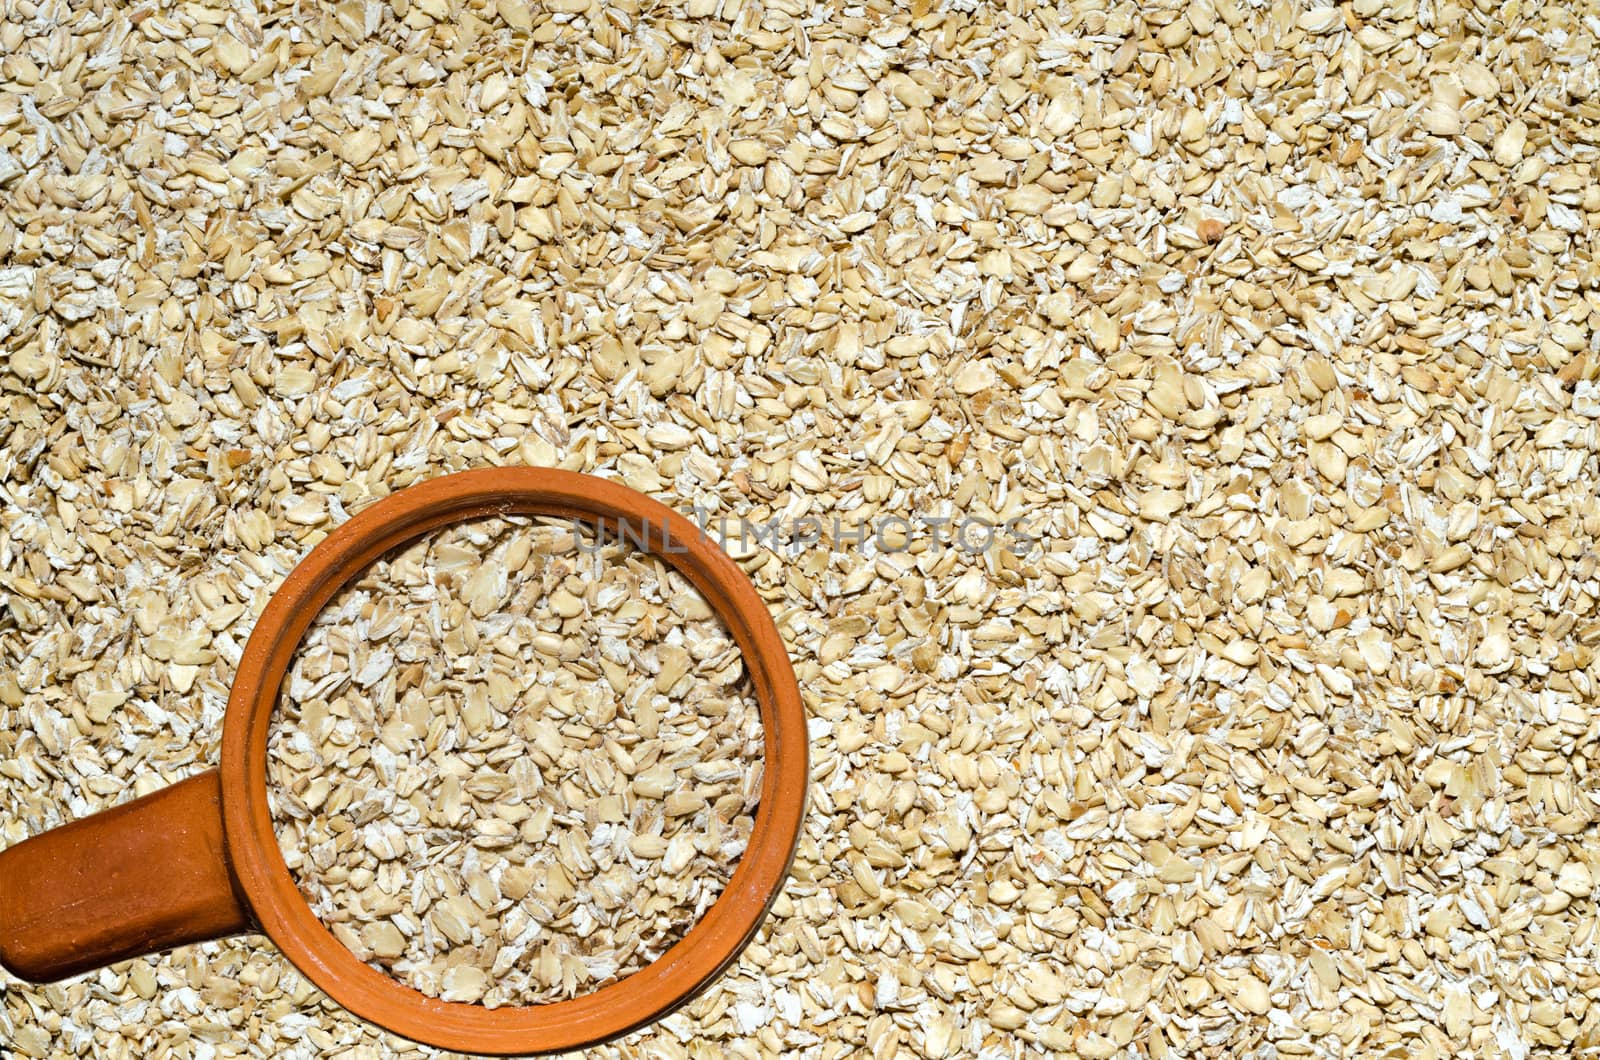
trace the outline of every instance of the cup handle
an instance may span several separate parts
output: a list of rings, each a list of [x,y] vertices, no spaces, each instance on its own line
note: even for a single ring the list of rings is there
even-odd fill
[[[0,964],[17,976],[36,983],[52,982],[128,959],[184,945],[256,930],[249,908],[236,889],[224,839],[219,771],[210,770],[147,796],[52,830],[0,851]]]

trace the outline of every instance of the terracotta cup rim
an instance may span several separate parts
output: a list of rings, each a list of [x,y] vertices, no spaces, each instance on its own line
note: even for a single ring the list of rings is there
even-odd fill
[[[598,477],[555,469],[520,467],[464,471],[420,482],[374,503],[332,531],[293,569],[262,613],[239,660],[224,721],[220,773],[224,833],[236,888],[264,932],[302,973],[345,1009],[406,1038],[448,1050],[504,1055],[560,1051],[604,1042],[660,1018],[695,995],[732,962],[757,930],[786,878],[803,825],[808,769],[806,713],[786,650],[766,605],[742,570],[694,522],[639,492]],[[433,999],[364,964],[321,923],[300,894],[277,844],[267,797],[267,736],[281,681],[307,628],[327,602],[380,556],[439,527],[479,517],[508,514],[560,516],[648,538],[648,550],[687,577],[731,631],[754,685],[762,722],[764,766],[756,818],[746,850],[721,896],[687,934],[648,967],[589,994],[543,1005],[497,1008]]]

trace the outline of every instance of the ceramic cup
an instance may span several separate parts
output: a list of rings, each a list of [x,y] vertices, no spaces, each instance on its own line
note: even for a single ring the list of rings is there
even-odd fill
[[[327,535],[288,576],[257,621],[237,668],[223,724],[220,766],[148,796],[47,832],[0,852],[0,963],[21,978],[45,983],[173,947],[237,934],[264,933],[304,975],[344,1008],[398,1035],[447,1050],[496,1055],[521,1055],[573,1049],[605,1041],[662,1017],[710,983],[752,938],[787,875],[803,822],[808,768],[806,716],[788,655],[764,602],[736,564],[691,521],[636,491],[593,476],[542,468],[494,468],[450,474],[403,489],[373,504]],[[451,522],[512,514],[567,517],[646,548],[687,577],[729,628],[753,682],[764,729],[764,767],[753,833],[729,883],[707,914],[653,964],[590,994],[549,1004],[494,1009],[430,998],[361,962],[317,919],[297,889],[276,841],[267,795],[267,730],[282,679],[306,630],[327,602],[379,557]]]

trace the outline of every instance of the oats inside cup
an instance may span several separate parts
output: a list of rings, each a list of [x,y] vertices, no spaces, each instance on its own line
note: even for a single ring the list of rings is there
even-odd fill
[[[320,919],[361,959],[429,996],[496,1007],[547,1002],[583,994],[644,967],[684,934],[719,896],[750,836],[761,774],[761,731],[757,704],[737,646],[701,594],[660,559],[566,522],[511,517],[471,521],[439,530],[380,560],[325,607],[303,639],[280,694],[269,741],[269,794],[281,850],[298,886]]]

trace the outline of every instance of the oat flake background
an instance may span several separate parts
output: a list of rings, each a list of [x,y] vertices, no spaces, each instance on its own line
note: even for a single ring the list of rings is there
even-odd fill
[[[286,572],[331,527],[387,491],[457,468],[531,462],[604,474],[678,506],[749,517],[1030,516],[1038,554],[817,547],[792,560],[755,545],[739,553],[788,641],[812,717],[815,801],[789,886],[744,957],[694,1004],[594,1056],[1562,1057],[1597,1053],[1595,720],[1597,559],[1597,33],[1593,3],[1187,2],[639,0],[353,0],[272,6],[0,0],[0,842],[11,843],[214,763],[229,678],[255,617]],[[25,1057],[395,1057],[422,1054],[333,1007],[259,939],[189,948],[45,988],[0,978],[0,1043]]]

